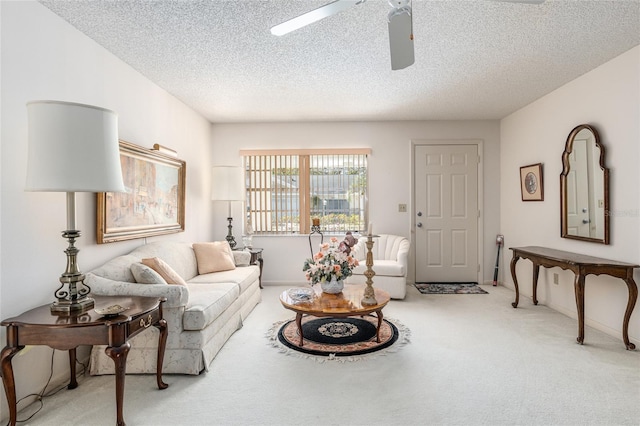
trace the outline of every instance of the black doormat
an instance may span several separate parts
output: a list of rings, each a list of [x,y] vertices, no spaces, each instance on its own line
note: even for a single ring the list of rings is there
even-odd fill
[[[295,320],[275,324],[270,333],[274,346],[281,346],[287,353],[296,352],[307,357],[330,359],[340,358],[348,361],[360,359],[360,356],[376,353],[385,353],[391,351],[398,345],[403,345],[408,342],[409,330],[396,320],[383,319],[380,330],[380,342],[376,342],[377,317],[368,315],[363,317],[336,318],[326,317],[319,318],[309,316],[303,317],[302,326],[304,339],[302,348],[299,344],[299,334]]]
[[[478,286],[476,282],[445,283],[421,283],[419,282],[414,284],[417,289],[423,294],[489,294],[487,292]]]

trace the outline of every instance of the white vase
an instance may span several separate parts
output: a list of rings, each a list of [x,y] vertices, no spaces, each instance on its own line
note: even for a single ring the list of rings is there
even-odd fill
[[[331,294],[337,294],[343,291],[344,285],[344,280],[339,280],[333,275],[330,281],[321,281],[321,288],[323,292]]]

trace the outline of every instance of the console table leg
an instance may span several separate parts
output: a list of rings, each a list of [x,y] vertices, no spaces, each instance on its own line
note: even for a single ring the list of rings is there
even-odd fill
[[[536,305],[538,304],[537,295],[537,286],[538,282],[539,270],[540,266],[538,264],[534,264],[533,267],[533,271],[532,292],[532,300],[535,306]]]
[[[8,404],[9,412],[9,426],[15,426],[17,421],[16,393],[15,390],[15,380],[12,367],[11,360],[14,355],[24,348],[24,346],[12,347],[7,346],[2,351],[0,361],[3,383]]]
[[[631,270],[631,274],[624,280],[628,286],[628,290],[629,296],[623,322],[623,340],[628,351],[629,350],[633,350],[636,348],[635,344],[630,342],[628,336],[628,327],[630,318],[633,310],[635,306],[638,293],[637,286],[633,278]]]
[[[513,308],[517,308],[519,301],[519,289],[516,274],[516,263],[519,259],[519,258],[514,251],[514,255],[510,263],[510,267],[511,273],[515,288],[515,300],[512,304]]]
[[[585,280],[585,276],[580,273],[577,273],[575,279],[575,294],[577,311],[578,321],[578,334],[577,341],[579,344],[583,344],[584,338],[584,298]]]
[[[74,348],[67,351],[69,352],[70,374],[70,381],[68,387],[67,385],[67,389],[73,389],[77,388],[78,385],[76,375],[76,348]]]
[[[106,347],[105,352],[109,357],[113,359],[115,366],[116,394],[117,418],[117,426],[125,426],[123,414],[123,408],[124,390],[126,367],[126,359],[131,346],[129,342],[125,342],[124,344],[118,347]]]
[[[163,362],[167,337],[168,333],[167,324],[166,320],[162,319],[155,325],[160,332],[157,357],[157,369],[156,373],[157,385],[159,389],[166,389],[169,385],[163,382],[162,377]]]

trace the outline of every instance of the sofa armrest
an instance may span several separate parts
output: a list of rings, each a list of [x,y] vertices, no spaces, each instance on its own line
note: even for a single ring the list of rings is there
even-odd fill
[[[85,282],[91,289],[93,294],[107,296],[132,296],[155,297],[165,297],[167,300],[165,304],[167,308],[186,306],[189,299],[189,292],[188,287],[181,285],[159,284],[143,284],[111,280],[88,272],[85,277]]]
[[[251,253],[247,251],[239,250],[235,250],[233,251],[232,251],[234,259],[234,264],[237,266],[249,266],[250,264],[251,257]]]
[[[397,262],[404,266],[405,271],[408,271],[408,258],[410,250],[410,243],[408,239],[403,239],[400,244],[397,255]]]

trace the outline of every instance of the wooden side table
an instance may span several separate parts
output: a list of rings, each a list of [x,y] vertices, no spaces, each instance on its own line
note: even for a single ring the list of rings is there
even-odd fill
[[[629,341],[628,328],[630,318],[637,300],[638,292],[637,285],[633,278],[633,270],[640,266],[632,264],[569,252],[543,247],[531,246],[529,247],[512,247],[513,255],[510,265],[511,273],[515,289],[515,301],[511,304],[515,309],[518,305],[519,299],[519,289],[516,274],[516,264],[520,258],[529,259],[533,264],[532,299],[534,305],[538,305],[537,294],[537,284],[540,265],[547,268],[559,267],[565,270],[571,270],[575,275],[574,287],[578,320],[578,333],[577,342],[582,345],[584,340],[585,284],[586,276],[590,274],[597,275],[607,275],[622,279],[628,287],[628,301],[624,316],[622,328],[622,337],[627,350],[634,350],[636,345]]]
[[[123,414],[123,405],[126,359],[131,346],[128,340],[153,325],[160,330],[158,350],[156,381],[159,389],[164,389],[169,386],[162,381],[162,367],[167,336],[167,324],[163,317],[162,306],[166,299],[153,297],[120,297],[92,296],[95,300],[95,310],[118,304],[127,309],[119,315],[107,318],[100,315],[93,310],[64,316],[52,315],[48,304],[26,312],[18,316],[4,320],[0,324],[6,327],[7,343],[0,355],[0,365],[10,413],[9,425],[15,426],[17,419],[15,381],[11,359],[27,345],[45,345],[55,349],[69,351],[70,372],[69,390],[78,387],[76,379],[76,348],[81,345],[107,345],[105,351],[115,364],[117,425],[125,425]]]

